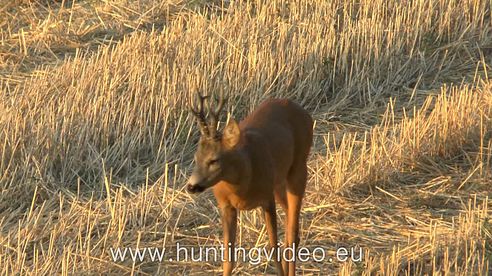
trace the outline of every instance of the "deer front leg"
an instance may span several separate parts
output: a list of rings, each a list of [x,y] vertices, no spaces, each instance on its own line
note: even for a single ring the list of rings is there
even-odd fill
[[[277,255],[278,250],[277,235],[277,227],[276,208],[274,199],[272,199],[267,206],[263,208],[265,218],[266,226],[269,238],[270,250],[274,250],[272,256],[274,260],[277,271],[277,275],[283,276],[284,272],[280,261]]]
[[[237,217],[237,210],[231,206],[228,206],[221,208],[221,212],[223,231],[223,242],[224,246],[223,259],[223,275],[227,276],[231,275],[234,267],[235,261],[235,254],[234,250],[236,237]]]

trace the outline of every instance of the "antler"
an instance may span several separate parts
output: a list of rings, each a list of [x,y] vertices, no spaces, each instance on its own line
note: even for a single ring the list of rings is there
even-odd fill
[[[204,135],[215,138],[218,138],[220,134],[217,131],[217,127],[219,115],[224,105],[224,92],[222,91],[219,96],[218,101],[217,107],[213,110],[210,103],[209,95],[203,95],[197,91],[199,97],[198,108],[195,104],[195,100],[190,100],[190,108],[192,112],[197,118],[200,128],[202,135]],[[206,99],[207,101],[208,115],[209,119],[207,123],[207,114],[204,110],[204,104]]]
[[[204,110],[204,103],[205,99],[209,96],[205,95],[203,95],[199,92],[197,92],[197,93],[199,97],[198,108],[195,106],[196,102],[192,96],[190,99],[190,109],[197,119],[202,135],[206,135],[209,136],[210,134],[209,130],[207,126],[206,117]]]
[[[210,122],[209,127],[209,131],[212,137],[218,137],[217,127],[219,115],[224,105],[224,94],[222,90],[219,96],[218,103],[218,104],[214,111],[212,111],[212,109],[210,105],[210,100],[208,105],[209,109]]]

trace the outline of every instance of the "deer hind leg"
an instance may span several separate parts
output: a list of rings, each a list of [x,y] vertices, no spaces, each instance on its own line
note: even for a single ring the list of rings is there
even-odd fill
[[[299,247],[299,220],[302,202],[302,199],[304,195],[307,177],[307,167],[305,163],[301,164],[289,172],[287,191],[287,206],[288,204],[287,215],[286,232],[285,236],[286,240],[286,247],[291,248],[284,255],[287,260],[283,260],[283,264],[284,272],[288,275],[295,276],[295,259],[297,255],[297,250]],[[291,256],[293,252],[294,256]]]
[[[279,204],[281,206],[285,213],[287,213],[287,202],[286,189],[286,185],[285,183],[277,187],[275,187],[274,194],[275,202]],[[284,182],[286,182],[285,179]]]
[[[274,260],[277,272],[277,275],[282,276],[284,275],[282,266],[279,260],[279,256],[276,255],[279,253],[277,241],[278,241],[277,230],[277,225],[276,208],[274,199],[272,198],[266,207],[263,208],[265,218],[266,226],[269,238],[270,250],[274,250],[272,256]]]

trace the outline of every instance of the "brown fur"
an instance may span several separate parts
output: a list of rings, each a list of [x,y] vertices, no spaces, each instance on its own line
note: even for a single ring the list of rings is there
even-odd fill
[[[293,102],[285,99],[271,99],[262,103],[257,109],[238,124],[233,120],[226,126],[220,138],[202,137],[195,157],[196,165],[188,187],[191,192],[202,191],[209,187],[213,187],[213,191],[222,212],[222,218],[224,229],[224,243],[227,250],[229,241],[234,246],[236,227],[237,210],[248,210],[259,207],[263,208],[270,239],[270,245],[275,247],[277,243],[277,234],[275,202],[279,203],[287,213],[286,238],[286,245],[291,246],[294,242],[298,248],[299,215],[306,184],[307,172],[307,167],[306,163],[312,142],[312,132],[313,122],[310,115],[302,108]],[[295,263],[285,264],[283,268],[276,262],[279,275],[286,273],[292,276],[295,272]],[[225,261],[224,266],[224,275],[228,275],[232,272],[233,262]]]

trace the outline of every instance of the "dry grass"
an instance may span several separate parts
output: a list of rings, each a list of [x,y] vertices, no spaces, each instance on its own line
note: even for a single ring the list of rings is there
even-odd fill
[[[193,262],[112,262],[110,248],[121,246],[174,248],[176,242],[189,246],[218,245],[221,239],[220,222],[213,198],[208,192],[195,198],[182,191],[198,134],[185,103],[196,88],[211,93],[223,90],[229,94],[228,114],[241,118],[266,97],[290,97],[305,106],[316,120],[315,141],[309,164],[310,178],[302,215],[301,242],[308,247],[322,246],[332,255],[340,245],[364,247],[366,257],[362,263],[310,262],[298,265],[304,274],[407,275],[488,275],[492,264],[491,186],[492,178],[492,83],[488,78],[492,54],[490,1],[481,0],[388,1],[384,0],[294,1],[122,1],[46,1],[10,1],[0,9],[0,265],[2,274],[161,274],[219,272],[220,263]],[[241,213],[239,239],[242,246],[265,246],[267,241],[260,211]],[[274,273],[274,269],[265,263],[255,265],[240,263],[236,270],[241,274]]]

